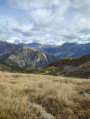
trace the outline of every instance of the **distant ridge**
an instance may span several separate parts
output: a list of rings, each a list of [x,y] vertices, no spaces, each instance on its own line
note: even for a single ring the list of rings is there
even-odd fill
[[[30,47],[34,47],[35,48],[46,52],[57,57],[59,59],[65,57],[69,57],[73,58],[77,57],[90,53],[90,43],[83,44],[73,43],[67,43],[69,42],[65,43],[62,45],[44,45],[36,43],[26,44],[22,44],[27,46]]]

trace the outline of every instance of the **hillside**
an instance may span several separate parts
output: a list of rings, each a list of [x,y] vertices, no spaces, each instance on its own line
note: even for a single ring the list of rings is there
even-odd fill
[[[82,56],[81,57],[73,58],[63,58],[54,62],[55,63],[52,63],[43,68],[32,70],[28,70],[25,72],[35,73],[39,73],[46,74],[55,75],[70,76],[74,77],[89,78],[90,76],[90,54]]]
[[[7,61],[12,62],[16,65],[23,68],[36,68],[45,66],[50,63],[55,61],[57,58],[54,56],[50,55],[47,53],[40,51],[36,49],[25,46],[22,46],[10,44],[6,42],[1,44],[2,46],[2,48],[0,50],[0,61]],[[8,47],[5,47],[6,46]]]
[[[0,62],[0,70],[3,71],[16,72],[20,72],[24,70],[24,69],[18,66],[17,66],[12,62],[7,61],[4,61]]]
[[[1,41],[0,42],[0,53],[6,53],[4,52],[8,53],[6,52],[11,52],[11,48],[13,51],[16,47],[17,49],[17,45],[13,44],[11,44],[7,42],[3,41],[5,42]]]
[[[20,48],[20,46],[13,44],[11,44],[7,42],[0,41],[0,61],[6,60],[8,57],[8,55],[9,57],[11,53],[12,54],[19,46]]]
[[[69,57],[73,58],[77,57],[90,53],[90,43],[83,44],[73,43],[64,43],[64,44],[59,46],[59,45],[54,46],[56,45],[52,46],[54,45],[42,45],[37,43],[33,43],[31,44],[24,44],[22,45],[27,45],[27,46],[36,48],[46,52],[57,57],[59,59],[65,57]]]
[[[0,72],[0,119],[90,119],[90,80],[77,78],[73,78],[56,76],[40,75],[30,74],[18,73],[14,73]]]

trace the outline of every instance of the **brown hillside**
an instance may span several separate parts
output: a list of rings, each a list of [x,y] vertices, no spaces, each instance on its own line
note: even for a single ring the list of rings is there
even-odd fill
[[[74,58],[63,58],[60,60],[58,60],[53,63],[49,64],[48,67],[53,66],[57,67],[65,65],[71,65],[76,66],[81,65],[85,63],[90,61],[90,54],[85,55],[80,57]]]

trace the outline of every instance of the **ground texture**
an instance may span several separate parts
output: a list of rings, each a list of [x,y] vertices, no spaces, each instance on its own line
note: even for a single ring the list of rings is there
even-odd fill
[[[57,76],[40,75],[30,74],[10,73],[4,72],[0,72],[0,119],[90,119],[90,79],[89,79],[69,78]]]

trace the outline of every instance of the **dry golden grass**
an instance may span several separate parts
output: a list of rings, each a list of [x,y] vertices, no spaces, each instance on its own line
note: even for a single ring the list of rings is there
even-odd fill
[[[90,97],[85,97],[81,94],[84,92],[90,93],[90,80],[84,79],[69,78],[63,77],[52,76],[40,75],[28,74],[10,73],[4,72],[0,72],[0,119],[44,119],[40,113],[41,112],[37,109],[34,109],[28,106],[28,103],[35,103],[40,105],[49,113],[53,115],[55,119],[90,119]]]

